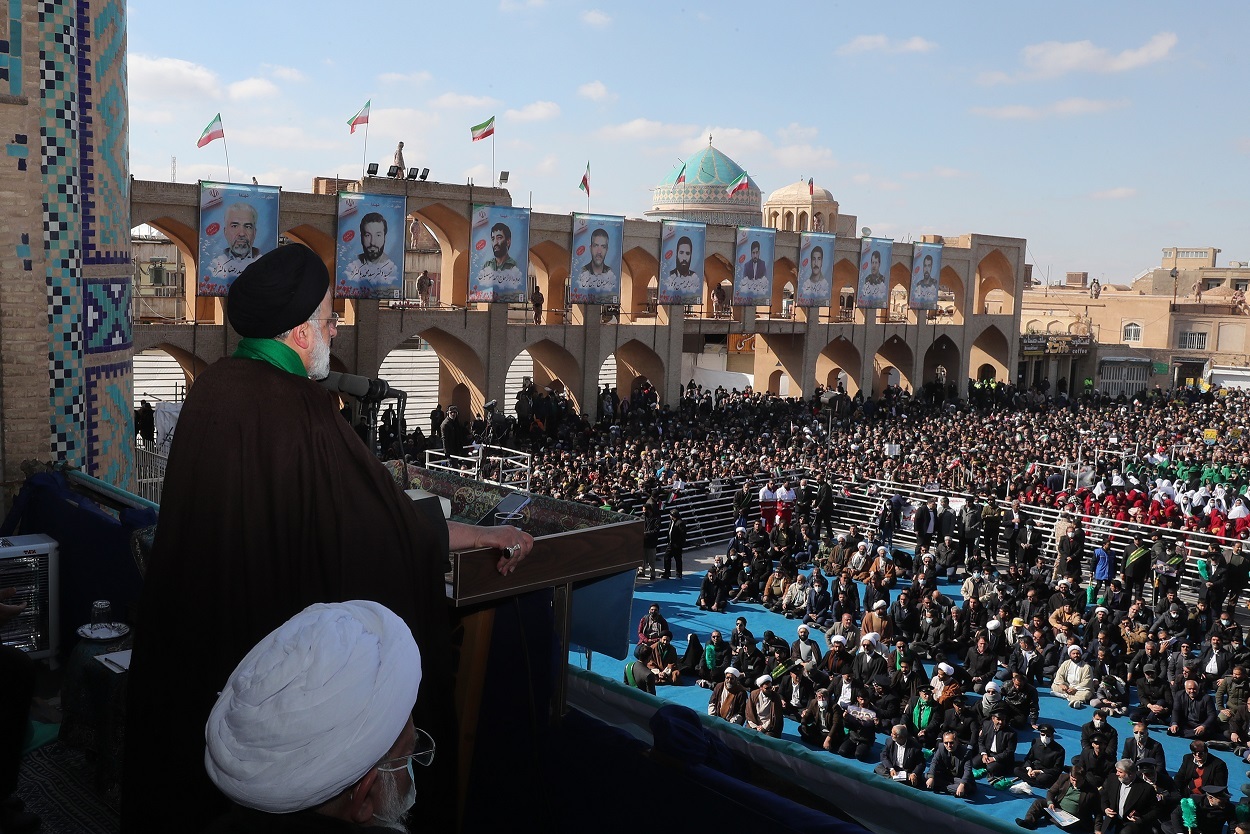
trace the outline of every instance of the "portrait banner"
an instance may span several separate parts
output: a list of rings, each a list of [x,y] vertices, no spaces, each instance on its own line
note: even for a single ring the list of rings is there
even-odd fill
[[[803,232],[800,237],[799,268],[799,278],[795,302],[798,307],[822,307],[831,305],[832,287],[832,269],[834,261],[834,246],[837,238],[832,234]]]
[[[338,192],[335,297],[348,298],[398,299],[402,297],[406,230],[406,201],[405,196]]]
[[[594,304],[620,304],[623,229],[624,217],[574,213],[573,219],[572,254],[570,272],[569,303]]]
[[[226,296],[235,277],[259,257],[278,246],[278,213],[280,189],[274,186],[204,182],[200,181],[198,250],[197,255],[197,296]]]
[[[865,237],[861,241],[861,254],[856,305],[861,308],[882,309],[888,305],[889,270],[891,265],[893,239]]]
[[[507,303],[525,303],[528,292],[528,256],[530,213],[528,208],[474,205],[472,214],[468,302]]]
[[[919,310],[937,310],[939,293],[940,275],[942,264],[942,244],[930,243],[915,243],[913,247],[913,260],[909,293],[909,308]]]
[[[756,306],[770,304],[772,292],[772,275],[776,230],[756,227],[738,227],[736,235],[733,306]]]
[[[661,242],[660,275],[658,293],[658,304],[696,305],[702,303],[703,268],[706,248],[706,226],[701,223],[673,221],[664,221],[662,225]]]

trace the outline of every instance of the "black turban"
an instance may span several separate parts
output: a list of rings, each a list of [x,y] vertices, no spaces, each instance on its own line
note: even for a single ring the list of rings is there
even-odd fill
[[[312,250],[301,244],[287,244],[266,253],[244,269],[231,285],[228,295],[227,313],[230,324],[241,336],[252,338],[272,338],[307,321],[319,307],[329,286],[329,275],[324,263]]]

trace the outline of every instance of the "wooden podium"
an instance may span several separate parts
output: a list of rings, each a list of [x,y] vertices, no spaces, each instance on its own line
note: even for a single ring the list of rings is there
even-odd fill
[[[643,559],[643,527],[642,518],[536,495],[522,512],[522,528],[535,538],[534,548],[513,573],[504,577],[495,569],[501,555],[497,549],[482,549],[451,553],[447,592],[461,640],[455,684],[459,731],[459,789],[461,820],[469,790],[487,673],[490,665],[497,607],[521,595],[551,590],[555,637],[559,652],[547,715],[549,722],[557,722],[565,709],[566,677],[574,591],[579,584],[638,569]],[[471,523],[486,514],[511,491],[434,470],[410,469],[416,487],[451,502],[451,520]]]

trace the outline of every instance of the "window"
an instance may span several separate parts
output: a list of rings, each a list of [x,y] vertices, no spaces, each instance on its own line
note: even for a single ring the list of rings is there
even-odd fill
[[[1142,330],[1140,323],[1131,322],[1124,324],[1122,334],[1122,341],[1127,342],[1141,342]]]
[[[1187,350],[1205,350],[1207,341],[1207,333],[1203,332],[1182,331],[1178,335],[1178,349]]]
[[[1232,279],[1232,288],[1236,291],[1246,292],[1250,287],[1250,279]]]

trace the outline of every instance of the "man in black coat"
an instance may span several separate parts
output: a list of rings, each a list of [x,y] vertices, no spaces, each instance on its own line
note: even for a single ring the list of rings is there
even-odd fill
[[[975,763],[986,770],[988,778],[996,778],[1009,775],[1014,771],[1017,735],[1005,721],[1002,713],[996,712],[984,723],[978,736]]]
[[[1200,779],[1201,785],[1228,785],[1228,769],[1226,763],[1208,751],[1206,742],[1196,739],[1190,743],[1190,753],[1184,756],[1174,779],[1176,787],[1181,797],[1197,797],[1200,790],[1196,785]]]
[[[1148,723],[1139,721],[1133,724],[1133,732],[1126,739],[1123,746],[1122,757],[1138,763],[1143,759],[1149,758],[1160,768],[1166,771],[1166,752],[1160,742],[1150,737]]]
[[[675,561],[676,569],[676,578],[682,579],[682,557],[686,542],[686,528],[677,509],[673,507],[670,511],[670,525],[668,537],[668,545],[664,559],[664,566],[663,579],[669,579],[671,566]]]
[[[1165,676],[1160,673],[1160,667],[1153,663],[1146,663],[1143,668],[1143,676],[1137,680],[1137,694],[1139,706],[1130,711],[1129,718],[1135,722],[1141,721],[1159,725],[1167,725],[1171,720],[1174,703],[1173,691]]]
[[[898,724],[892,728],[889,741],[884,745],[880,763],[873,769],[877,775],[901,781],[905,780],[911,787],[919,788],[925,767],[923,749],[910,737],[906,725]]]
[[[974,755],[972,749],[961,743],[953,730],[943,733],[942,741],[936,749],[927,770],[926,787],[933,792],[948,792],[960,798],[970,798],[976,791],[976,785],[972,774]]]
[[[1101,821],[1097,829],[1104,834],[1150,834],[1158,812],[1158,801],[1154,788],[1139,778],[1136,765],[1128,760],[1120,760],[1115,767],[1115,777],[1107,779],[1100,790]]]
[[[1090,741],[1090,746],[1079,753],[1073,760],[1073,765],[1079,765],[1084,769],[1086,782],[1091,788],[1100,789],[1105,781],[1111,778],[1115,767],[1115,762],[1112,754],[1107,747],[1105,737],[1096,734]]]
[[[1038,726],[1038,736],[1033,742],[1022,764],[1016,768],[1015,774],[1034,787],[1046,787],[1052,785],[1062,772],[1066,762],[1066,753],[1063,747],[1055,741],[1053,725],[1043,724]]]

